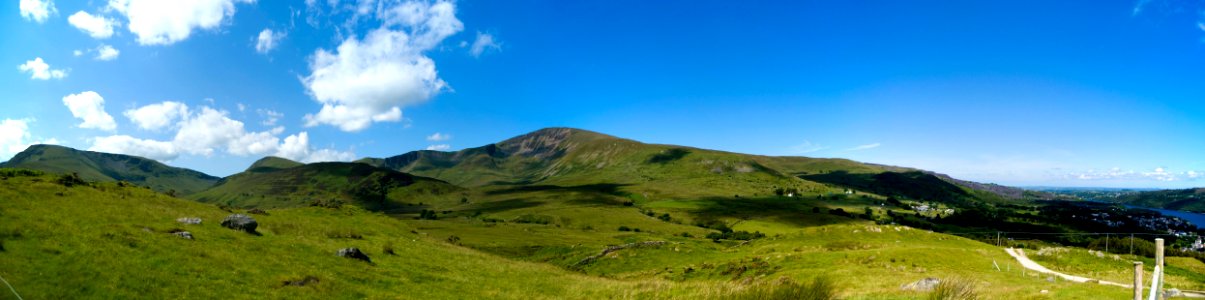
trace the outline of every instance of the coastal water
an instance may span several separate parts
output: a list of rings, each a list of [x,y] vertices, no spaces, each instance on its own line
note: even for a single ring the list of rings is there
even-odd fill
[[[1199,228],[1205,229],[1205,214],[1196,213],[1173,210],[1160,209],[1144,207],[1132,206],[1130,207],[1137,208],[1146,209],[1150,210],[1157,211],[1166,216],[1171,216],[1178,217],[1184,219],[1188,221],[1194,225]]]

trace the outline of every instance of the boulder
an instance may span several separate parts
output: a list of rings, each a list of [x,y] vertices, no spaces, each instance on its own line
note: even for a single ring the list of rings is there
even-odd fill
[[[255,219],[247,215],[241,214],[234,214],[227,217],[221,222],[221,226],[232,229],[244,231],[250,233],[256,233],[256,229],[258,225]]]
[[[190,232],[186,231],[181,231],[173,233],[173,234],[181,238],[191,240],[193,239],[193,237]]]
[[[371,262],[370,258],[359,249],[354,247],[352,248],[346,248],[342,249],[337,252],[337,256],[365,261],[366,262]]]
[[[200,224],[202,223],[202,219],[193,217],[184,217],[176,219],[178,220],[176,221],[183,224],[195,225]]]
[[[901,290],[922,291],[920,292],[930,291],[940,283],[939,279],[931,277],[928,277],[912,283],[901,286]]]

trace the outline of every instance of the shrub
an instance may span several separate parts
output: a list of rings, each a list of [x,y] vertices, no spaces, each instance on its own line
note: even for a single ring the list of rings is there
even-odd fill
[[[667,221],[667,222],[671,220],[671,216],[667,213],[665,213],[661,215],[657,218],[663,221]]]
[[[969,279],[958,277],[942,280],[930,293],[927,299],[934,300],[966,300],[979,299],[978,294],[975,289],[975,282]]]
[[[746,231],[728,231],[730,232],[712,233],[708,234],[706,237],[713,240],[727,239],[730,240],[747,240],[745,241],[761,238],[765,236],[764,234],[759,232],[755,232],[751,233]]]
[[[540,215],[524,214],[517,217],[510,222],[525,224],[535,224],[546,225],[551,223],[555,220],[552,216]]]
[[[336,209],[341,208],[344,204],[343,200],[335,199],[319,199],[311,202],[309,206],[315,207],[319,207]]]
[[[619,226],[618,229],[618,231],[628,232],[633,230],[629,227],[625,226]]]
[[[458,245],[460,245],[460,240],[461,240],[458,236],[452,235],[447,238],[447,242],[451,244]]]
[[[438,220],[437,212],[433,210],[427,210],[425,209],[420,212],[418,219],[423,220]]]
[[[628,206],[629,207],[634,205],[634,202],[632,201],[626,201],[621,205],[626,206]]]
[[[83,185],[87,183],[83,179],[79,177],[77,173],[68,174],[62,175],[58,178],[56,182],[66,187],[71,187],[77,185]]]

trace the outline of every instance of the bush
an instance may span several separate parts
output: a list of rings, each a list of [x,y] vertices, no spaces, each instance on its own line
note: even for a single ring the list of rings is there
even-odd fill
[[[661,220],[667,222],[671,220],[671,216],[667,213],[665,213],[657,217]]]
[[[712,233],[708,234],[706,237],[713,240],[727,239],[730,240],[747,240],[745,241],[761,238],[766,236],[762,233],[758,232],[751,233],[746,231],[728,231],[730,232]]]
[[[975,281],[964,278],[956,277],[942,280],[930,293],[927,299],[934,300],[970,300],[979,298],[975,288]]]
[[[427,210],[425,209],[420,212],[418,219],[423,220],[438,220],[437,212],[433,210]]]
[[[625,206],[629,207],[634,205],[634,202],[629,200],[630,201],[625,201],[621,204],[624,206]]]
[[[83,185],[87,183],[83,179],[79,177],[77,173],[73,173],[69,174],[66,174],[59,177],[56,182],[66,187],[71,187],[77,185]]]
[[[320,200],[315,200],[310,203],[310,206],[315,207],[319,207],[336,209],[340,208],[345,204],[342,200],[336,199],[331,199],[327,200],[323,199],[318,199]]]
[[[628,232],[633,230],[629,227],[625,226],[619,226],[618,229],[618,231]]]
[[[447,242],[451,244],[458,245],[460,245],[460,240],[462,239],[457,236],[453,235],[452,235],[447,238]]]

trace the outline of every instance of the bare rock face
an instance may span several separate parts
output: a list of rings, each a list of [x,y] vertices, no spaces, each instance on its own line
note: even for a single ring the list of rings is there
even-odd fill
[[[183,224],[193,225],[197,225],[202,223],[202,219],[193,217],[184,217],[176,219],[178,220],[176,221]]]
[[[360,250],[357,248],[351,247],[353,248],[346,248],[342,249],[337,252],[337,256],[355,259],[367,262],[371,262],[370,258]]]
[[[934,288],[941,282],[938,278],[928,277],[912,283],[901,286],[901,290],[920,291],[930,291]]]
[[[232,229],[244,231],[250,233],[256,233],[256,229],[258,225],[255,219],[247,215],[241,214],[234,214],[227,217],[221,222],[221,226]]]

